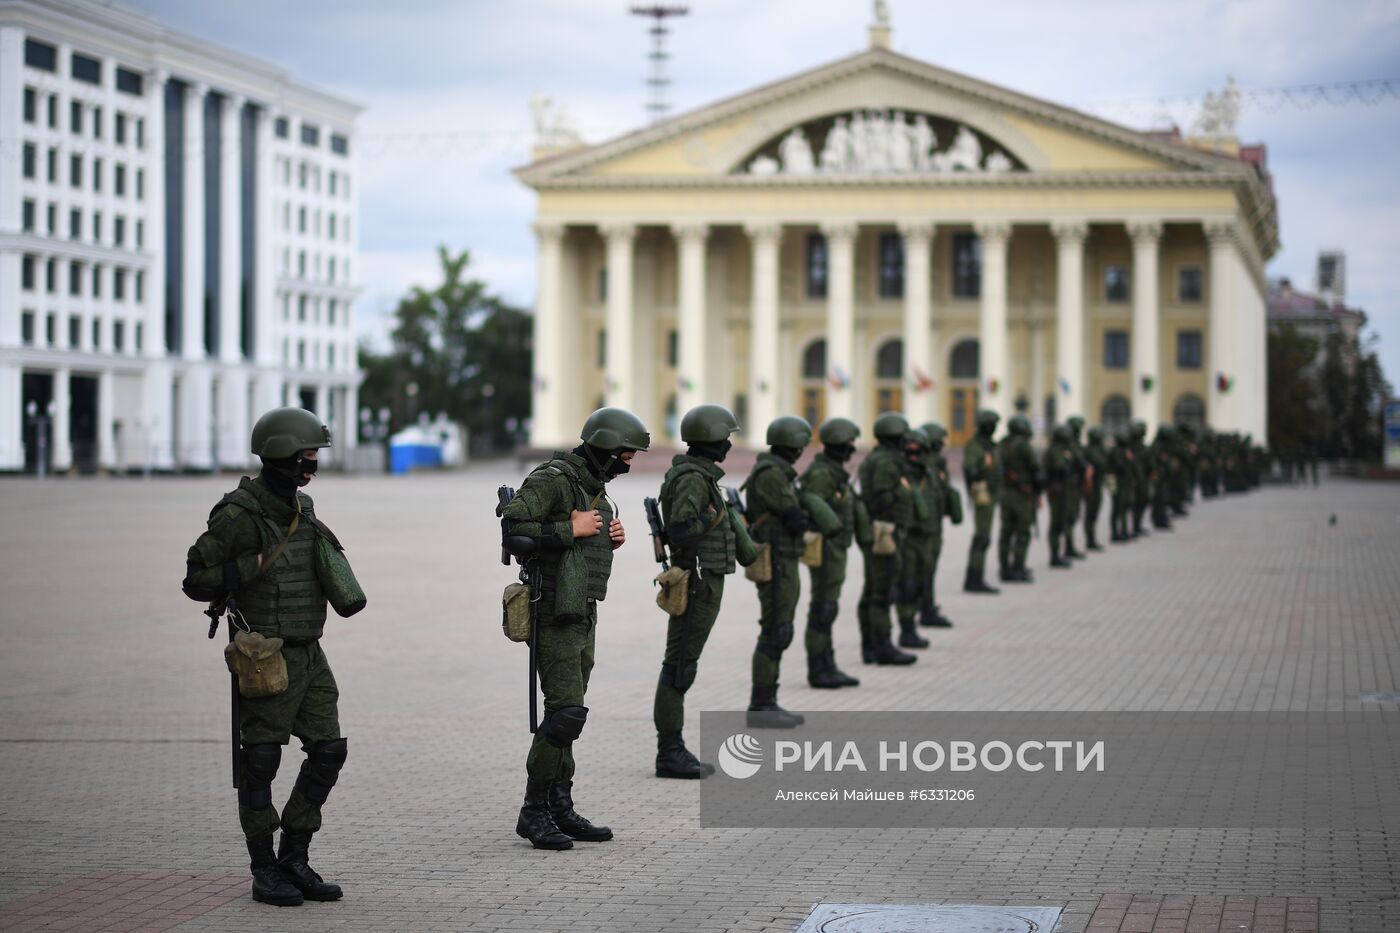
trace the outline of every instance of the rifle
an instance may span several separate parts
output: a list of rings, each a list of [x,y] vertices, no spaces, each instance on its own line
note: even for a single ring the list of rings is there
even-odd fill
[[[240,696],[236,674],[230,672],[231,698],[231,761],[232,785],[234,789],[239,789],[242,767],[242,748],[239,724],[240,716]],[[234,618],[236,611],[231,593],[222,602],[212,603],[204,612],[211,620],[207,638],[214,639],[221,617],[227,610],[228,642],[233,643],[235,632]]]
[[[733,487],[723,487],[725,494],[727,505],[738,514],[747,528],[747,520],[745,516],[745,506],[742,500],[739,490]]]
[[[498,504],[494,513],[501,519],[502,539],[501,561],[503,565],[509,566],[513,557],[520,567],[518,580],[530,587],[530,636],[528,642],[528,665],[527,676],[528,686],[530,733],[535,734],[538,729],[537,653],[538,643],[538,625],[535,607],[539,592],[539,576],[530,558],[538,546],[534,539],[510,534],[509,521],[504,515],[505,510],[515,496],[515,488],[503,485],[498,488]]]
[[[668,542],[663,523],[660,514],[658,500],[654,497],[645,497],[643,503],[653,545],[654,557],[664,571],[669,569]]]

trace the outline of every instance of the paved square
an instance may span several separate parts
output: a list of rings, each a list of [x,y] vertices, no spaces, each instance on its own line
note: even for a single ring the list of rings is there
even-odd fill
[[[1220,901],[1218,930],[1232,902],[1297,930],[1311,901],[1321,931],[1400,930],[1397,842],[1381,833],[1274,830],[699,830],[697,783],[654,779],[651,708],[665,622],[654,602],[641,499],[660,485],[657,473],[629,474],[613,490],[630,535],[601,615],[588,727],[579,745],[575,799],[584,814],[612,825],[617,841],[546,855],[514,836],[527,742],[525,650],[500,635],[499,591],[512,577],[499,563],[494,487],[520,478],[506,465],[407,479],[323,476],[311,487],[319,512],[345,543],[371,603],[357,618],[331,621],[325,646],[339,681],[350,756],[313,849],[313,865],[348,890],[343,902],[273,910],[242,896],[183,921],[179,930],[542,930],[793,931],[818,903],[978,904],[1061,907],[1060,933],[1108,928],[1115,896],[1126,899],[1116,930],[1160,901],[1156,925]],[[786,657],[782,701],[792,709],[1327,710],[1388,708],[1400,684],[1400,489],[1334,481],[1317,490],[1271,489],[1198,506],[1174,531],[1094,556],[1068,572],[1048,570],[1043,540],[1032,547],[1038,583],[989,598],[958,593],[970,529],[953,529],[940,570],[941,603],[956,623],[909,669],[861,667],[854,618],[859,559],[837,623],[837,659],[864,682],[857,690],[810,691],[800,649]],[[231,478],[0,482],[0,910],[26,910],[34,928],[92,928],[20,905],[63,904],[62,887],[117,873],[238,880],[246,863],[227,774],[227,680],[218,643],[205,640],[205,617],[178,591],[185,550]],[[752,585],[734,579],[690,696],[691,733],[701,710],[742,708],[758,614]],[[284,800],[297,770],[295,751],[285,761],[274,792]],[[1173,897],[1194,897],[1191,908],[1166,908]]]

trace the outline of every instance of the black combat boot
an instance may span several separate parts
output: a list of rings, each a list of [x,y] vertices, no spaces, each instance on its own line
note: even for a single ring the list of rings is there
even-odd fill
[[[1013,570],[1016,576],[1017,582],[1030,583],[1034,583],[1034,578],[1032,573],[1025,565],[1025,555],[1019,555],[1016,560],[1016,564]]]
[[[893,644],[887,637],[882,644],[877,640],[876,647],[875,663],[882,666],[901,666],[915,663],[918,659],[916,655],[902,651]]]
[[[811,687],[818,689],[833,689],[859,685],[859,680],[844,673],[835,664],[833,652],[828,651],[817,655],[809,656],[808,663],[809,669],[808,680]]]
[[[901,648],[915,648],[920,649],[929,647],[930,642],[919,635],[917,631],[915,620],[911,618],[899,620],[900,632],[898,643]]]
[[[656,776],[664,778],[691,779],[702,779],[707,776],[707,772],[700,762],[691,755],[684,745],[680,731],[658,733],[658,749],[656,759]]]
[[[1097,543],[1096,533],[1091,532],[1086,532],[1086,551],[1094,551],[1101,552],[1105,549]]]
[[[923,605],[920,609],[919,624],[924,627],[935,627],[948,628],[952,627],[952,621],[942,614],[940,607],[930,602]]]
[[[268,834],[247,839],[247,846],[250,857],[250,869],[252,877],[251,893],[254,900],[277,906],[295,906],[303,904],[304,896],[285,876],[274,853],[272,834]]]
[[[805,723],[805,718],[799,714],[790,713],[777,704],[778,684],[768,685],[753,684],[751,695],[751,703],[746,716],[747,726],[755,728],[794,728]]]
[[[875,663],[876,657],[876,653],[873,641],[868,631],[862,628],[861,635],[861,647],[862,663],[869,664]]]
[[[1075,548],[1072,536],[1067,535],[1065,539],[1065,545],[1063,555],[1065,559],[1085,559],[1088,555],[1084,552],[1080,551]]]
[[[1062,569],[1071,567],[1073,565],[1061,556],[1060,546],[1058,540],[1052,536],[1050,542],[1050,546],[1051,558],[1049,563],[1049,567]]]
[[[596,825],[575,811],[571,795],[572,781],[569,781],[556,781],[549,786],[548,795],[548,808],[555,824],[564,834],[577,840],[595,842],[609,841],[614,837],[610,827]]]
[[[283,830],[278,849],[278,863],[284,877],[299,890],[306,900],[319,901],[333,901],[342,898],[342,889],[338,885],[324,881],[308,864],[308,851],[312,834],[294,834]]]
[[[515,831],[520,837],[528,839],[535,848],[559,850],[572,848],[573,840],[561,830],[552,816],[547,798],[551,782],[527,778],[527,788]]]
[[[964,592],[993,595],[999,594],[1000,590],[987,584],[982,571],[969,567],[966,573],[964,587]]]

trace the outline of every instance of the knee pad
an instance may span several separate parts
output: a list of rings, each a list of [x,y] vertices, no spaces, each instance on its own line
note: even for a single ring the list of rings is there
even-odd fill
[[[276,744],[254,744],[243,746],[242,769],[238,797],[240,806],[256,810],[272,807],[271,784],[280,766],[281,746]]]
[[[839,610],[838,602],[832,600],[813,602],[809,615],[809,628],[815,631],[825,633],[831,631]]]
[[[760,639],[756,646],[756,651],[776,663],[780,662],[783,651],[783,648],[764,640]]]
[[[298,776],[296,788],[309,801],[319,806],[324,804],[338,779],[338,775],[348,755],[348,743],[344,737],[332,740],[316,742],[312,746]]]
[[[581,706],[566,706],[546,713],[540,730],[547,742],[557,748],[565,748],[578,739],[586,721],[588,708]]]
[[[658,681],[659,685],[671,687],[679,689],[677,682],[677,665],[669,663],[662,663]]]
[[[793,623],[790,621],[777,627],[775,634],[780,649],[784,650],[790,646],[794,638],[795,632],[795,628]]]
[[[687,692],[693,684],[698,674],[698,661],[693,661],[679,667],[677,672],[675,687],[683,694]]]

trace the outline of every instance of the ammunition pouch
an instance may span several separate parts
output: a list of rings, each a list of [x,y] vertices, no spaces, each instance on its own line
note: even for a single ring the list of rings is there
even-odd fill
[[[769,583],[773,578],[773,546],[770,542],[755,543],[755,558],[749,565],[745,566],[744,572],[747,579],[756,583]]]
[[[674,565],[656,576],[654,581],[660,587],[656,596],[656,604],[671,616],[683,616],[688,608],[692,571]]]
[[[897,527],[895,522],[876,520],[872,522],[872,536],[871,553],[878,556],[891,556],[898,552]]]
[[[524,583],[516,582],[505,587],[502,603],[503,607],[503,631],[508,640],[515,642],[525,642],[530,639],[532,623],[531,616],[531,587]]]
[[[799,557],[800,562],[812,568],[820,568],[823,562],[824,540],[822,532],[808,531],[803,534],[803,549]]]
[[[975,506],[983,507],[992,505],[993,503],[989,485],[985,480],[973,482],[970,489],[971,497]]]
[[[236,675],[240,696],[251,699],[279,695],[287,690],[289,683],[287,665],[281,653],[283,639],[278,637],[268,638],[255,632],[237,631],[233,640],[223,649],[228,670]]]

